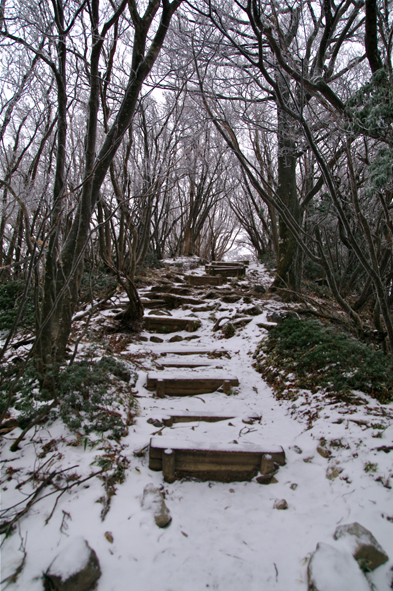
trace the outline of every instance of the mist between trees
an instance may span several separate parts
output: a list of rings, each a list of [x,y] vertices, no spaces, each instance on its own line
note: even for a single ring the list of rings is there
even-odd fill
[[[374,346],[393,354],[392,282],[393,193],[392,2],[220,1],[152,0],[148,1],[50,0],[2,2],[0,6],[1,38],[1,179],[0,265],[2,289],[13,285],[21,305],[10,321],[1,357],[12,342],[28,307],[34,305],[34,345],[31,351],[46,389],[53,384],[53,369],[64,362],[74,314],[78,308],[82,280],[87,274],[106,273],[126,290],[130,302],[122,320],[130,325],[141,320],[144,311],[134,284],[136,268],[153,265],[168,256],[197,255],[208,260],[220,260],[240,236],[259,259],[273,261],[277,269],[273,287],[291,300],[300,297],[311,280],[323,284],[342,312],[339,321],[360,338],[374,339]]]

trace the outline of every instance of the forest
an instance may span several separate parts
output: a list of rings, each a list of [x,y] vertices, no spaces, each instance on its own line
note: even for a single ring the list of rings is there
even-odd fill
[[[288,403],[289,413],[300,415],[310,438],[319,438],[324,452],[328,436],[319,422],[325,403],[344,405],[359,429],[373,412],[372,437],[382,437],[392,416],[380,407],[393,400],[393,1],[379,0],[0,0],[0,433],[10,454],[26,452],[29,440],[34,447],[34,477],[28,476],[32,489],[22,509],[0,511],[0,531],[7,538],[45,489],[59,495],[45,523],[50,521],[62,494],[94,477],[102,481],[105,492],[101,517],[104,521],[116,490],[124,483],[130,462],[123,443],[136,421],[145,353],[132,349],[125,367],[108,335],[116,333],[125,348],[146,341],[146,293],[156,281],[163,283],[167,261],[184,268],[244,257],[253,262],[249,277],[252,298],[235,280],[229,283],[226,303],[256,304],[248,310],[250,326],[246,333],[245,309],[233,308],[233,317],[218,317],[219,305],[198,309],[212,325],[209,335],[230,341],[228,356],[253,355],[253,367],[272,388],[277,401]],[[51,428],[59,418],[69,431],[57,439],[88,451],[106,439],[96,472],[84,473],[50,490],[64,470],[37,461],[55,449],[55,438],[37,440],[39,431]],[[99,324],[98,313],[115,300],[115,328],[104,328],[90,350],[86,343]],[[272,329],[269,320],[256,324],[264,306],[287,306],[288,320]],[[21,535],[22,563],[6,581],[15,583],[26,562],[25,534]],[[340,436],[321,459],[347,452]],[[352,479],[332,463],[330,473],[347,487]],[[376,479],[385,494],[392,476],[388,469]],[[361,474],[379,471],[373,457],[367,456]],[[288,447],[293,450],[299,434],[287,426]],[[258,381],[250,379],[249,401],[257,401]],[[372,398],[373,403],[351,397],[354,390]],[[112,408],[116,395],[121,399],[121,412]],[[292,588],[290,580],[284,583],[270,589]],[[246,357],[233,365],[241,373]],[[62,534],[69,515],[63,508]],[[234,578],[226,589],[240,590]],[[366,405],[361,416],[352,404]],[[390,445],[373,448],[388,454]],[[125,371],[129,385],[120,384]],[[260,330],[270,331],[261,342]],[[282,426],[289,419],[281,413]]]

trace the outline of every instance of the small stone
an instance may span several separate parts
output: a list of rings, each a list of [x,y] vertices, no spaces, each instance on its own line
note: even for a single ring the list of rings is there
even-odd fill
[[[290,486],[291,490],[297,490],[295,489],[299,486],[298,485],[297,483],[292,483]]]
[[[377,541],[371,532],[357,522],[337,527],[334,536],[334,540],[344,539],[349,543],[353,557],[357,560],[362,570],[373,570],[388,561],[389,557]]]
[[[268,313],[266,317],[269,322],[281,323],[288,318],[293,318],[300,319],[298,314],[296,312],[289,310],[278,310],[270,313]]]
[[[109,543],[113,543],[114,539],[112,533],[108,531],[104,533],[105,537]]]
[[[319,543],[315,551],[312,555],[310,559],[307,572],[308,576],[308,591],[370,591],[370,587],[366,578],[351,555],[341,549],[339,550],[325,543]]]
[[[279,499],[275,500],[274,503],[273,508],[280,510],[285,510],[288,508],[288,504],[286,500],[284,499],[277,500]]]
[[[161,491],[152,484],[148,484],[145,488],[143,492],[142,503],[142,508],[153,510],[154,517],[156,525],[161,528],[167,527],[171,522],[172,518],[164,500],[164,497]]]
[[[158,343],[162,343],[165,341],[159,337],[153,335],[153,336],[150,337],[150,341],[153,342]]]
[[[231,493],[235,493],[235,490],[232,488],[230,488],[229,491]]]
[[[264,474],[257,477],[256,478],[256,482],[258,482],[260,484],[266,485],[271,484],[275,482],[275,483],[279,482],[275,479],[274,474],[275,473],[271,473],[269,474]]]
[[[332,480],[338,477],[343,470],[344,469],[338,466],[329,466],[326,471],[326,478],[330,480]]]
[[[82,537],[77,537],[70,540],[64,550],[59,553],[44,574],[44,587],[45,591],[89,591],[95,588],[96,582],[101,575],[101,571],[98,559],[95,552]]]
[[[326,448],[322,446],[318,446],[317,448],[317,452],[324,458],[329,458],[331,455],[331,451]]]
[[[306,463],[311,463],[314,458],[314,456],[310,456],[305,458],[302,460]]]
[[[299,446],[295,445],[291,448],[298,454],[299,454],[299,455],[303,453],[302,449]]]
[[[171,343],[177,342],[180,342],[184,340],[182,336],[178,335],[174,335],[167,341]]]
[[[139,338],[139,340],[143,342],[147,342],[148,340],[148,338],[144,336],[140,335]]]

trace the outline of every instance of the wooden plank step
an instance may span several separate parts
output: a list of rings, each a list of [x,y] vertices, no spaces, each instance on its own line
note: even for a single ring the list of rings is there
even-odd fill
[[[150,299],[154,300],[158,299],[165,302],[166,306],[171,309],[179,307],[185,304],[190,305],[197,305],[201,304],[201,300],[199,299],[188,296],[184,296],[170,293],[152,293]]]
[[[167,333],[185,330],[192,332],[197,330],[201,326],[201,322],[199,320],[192,318],[180,318],[164,316],[145,316],[144,318],[145,328],[148,330],[161,333]]]
[[[165,306],[165,304],[164,300],[158,300],[160,299],[155,300],[151,300],[143,298],[141,298],[141,301],[144,307],[148,309],[157,309],[161,308]]]
[[[191,348],[186,345],[168,345],[162,346],[154,347],[154,352],[162,356],[169,354],[174,355],[211,355],[218,358],[229,355],[226,349],[219,348],[217,349],[197,347]]]
[[[268,444],[261,446],[194,442],[163,437],[151,437],[149,451],[149,468],[156,471],[163,470],[164,479],[168,482],[172,482],[177,478],[186,476],[196,477],[202,480],[215,480],[223,482],[250,480],[259,472],[266,474],[272,473],[279,466],[285,465],[285,453],[282,447]]]
[[[214,275],[204,275],[200,276],[190,275],[185,275],[188,285],[196,286],[205,285],[209,285],[218,286],[222,285],[226,282],[226,278],[220,275],[212,276]]]
[[[219,274],[225,277],[240,277],[245,276],[246,266],[238,266],[218,267],[210,265],[205,265],[205,269],[208,274],[214,276]]]
[[[175,360],[168,360],[156,361],[156,365],[157,364],[163,367],[172,368],[186,368],[207,367],[211,367],[210,366],[214,367],[217,363],[216,361],[205,360],[201,359],[197,360],[181,360],[183,359]]]
[[[156,390],[159,397],[167,395],[182,396],[196,395],[215,392],[219,387],[223,386],[228,389],[232,386],[238,386],[239,382],[237,378],[224,374],[222,371],[208,374],[194,374],[194,376],[185,376],[179,377],[174,374],[165,374],[161,372],[152,372],[147,375],[147,381],[146,388],[151,391]]]
[[[207,411],[201,411],[197,412],[193,411],[185,411],[172,413],[170,415],[162,417],[162,422],[165,426],[170,427],[175,423],[200,422],[207,422],[212,423],[221,421],[230,420],[235,418],[234,414],[219,415],[215,413]],[[262,418],[255,413],[251,413],[244,418],[244,421],[250,424]]]

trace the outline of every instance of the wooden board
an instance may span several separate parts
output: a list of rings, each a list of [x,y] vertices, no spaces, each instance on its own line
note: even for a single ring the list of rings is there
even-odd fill
[[[201,300],[187,296],[180,295],[169,293],[156,293],[151,295],[157,296],[157,299],[164,301],[167,308],[172,309],[180,307],[183,305],[193,305],[193,306],[201,304]]]
[[[204,360],[203,359],[197,360],[185,360],[181,359],[177,360],[171,360],[166,360],[156,361],[156,365],[157,364],[163,367],[170,368],[185,368],[208,367],[213,367],[218,364],[216,361]]]
[[[230,415],[219,415],[216,413],[205,411],[194,412],[190,411],[182,411],[184,412],[171,413],[170,415],[162,417],[162,422],[165,426],[169,427],[176,423],[201,422],[207,422],[212,423],[221,421],[228,420],[235,418],[234,414]]]
[[[162,417],[161,420],[164,425],[170,427],[175,423],[200,422],[207,422],[212,423],[221,421],[230,420],[235,418],[235,414],[227,414],[225,415],[207,411],[184,411],[182,412],[173,412]],[[242,418],[243,422],[247,424],[251,424],[261,419],[261,415],[257,415],[256,413],[249,413]]]
[[[142,297],[141,301],[144,307],[148,309],[157,309],[161,308],[165,306],[165,302],[162,300],[156,299],[158,300],[151,300],[143,298]]]
[[[208,274],[214,276],[219,274],[225,277],[240,277],[245,276],[246,267],[244,266],[219,267],[211,265],[205,265],[205,269]]]
[[[146,388],[151,391],[157,390],[157,386],[159,383],[159,395],[188,396],[214,392],[226,382],[231,386],[238,386],[239,382],[237,378],[230,376],[221,372],[214,374],[208,374],[191,377],[178,377],[173,374],[167,374],[159,372],[153,372],[148,374]]]
[[[219,286],[226,282],[226,278],[220,275],[213,276],[211,275],[207,275],[197,276],[189,275],[186,276],[188,285],[198,286],[203,285],[208,285]]]
[[[199,320],[192,318],[180,318],[164,316],[145,316],[144,318],[145,328],[148,330],[161,333],[167,333],[185,330],[192,332],[198,329],[201,324]]]
[[[163,470],[163,456],[167,450],[171,450],[174,457],[174,477],[179,478],[187,476],[196,477],[202,480],[216,480],[224,482],[239,480],[250,480],[261,471],[262,460],[269,456],[272,462],[280,466],[285,465],[285,453],[282,447],[270,445],[262,446],[244,446],[233,444],[208,444],[199,442],[181,441],[164,437],[153,437],[150,442],[149,451],[149,468],[156,471]]]
[[[228,357],[228,350],[221,348],[216,349],[198,346],[191,347],[188,343],[175,344],[166,343],[157,345],[147,344],[145,345],[154,353],[162,356],[171,355],[178,355],[182,356],[187,355],[210,355],[215,358],[219,358],[223,356]]]

